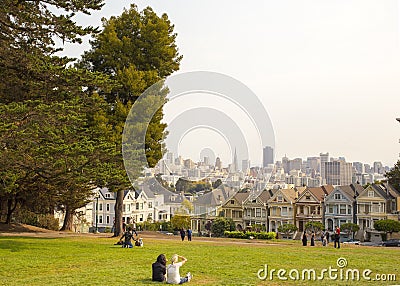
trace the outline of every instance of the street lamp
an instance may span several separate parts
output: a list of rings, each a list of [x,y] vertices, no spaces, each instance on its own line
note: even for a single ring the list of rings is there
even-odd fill
[[[98,200],[100,196],[98,192],[97,191],[94,197],[96,198],[96,212],[95,217],[96,215],[96,219],[95,223],[96,221],[95,228],[95,233],[98,233]]]

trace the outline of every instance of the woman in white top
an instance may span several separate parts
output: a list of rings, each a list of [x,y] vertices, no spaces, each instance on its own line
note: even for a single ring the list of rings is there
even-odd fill
[[[187,277],[180,277],[180,273],[179,270],[182,265],[186,263],[187,259],[185,257],[174,254],[171,259],[171,263],[167,268],[167,283],[170,284],[182,284],[191,280],[191,276],[190,272],[185,276]],[[181,261],[179,263],[178,261],[180,257]]]

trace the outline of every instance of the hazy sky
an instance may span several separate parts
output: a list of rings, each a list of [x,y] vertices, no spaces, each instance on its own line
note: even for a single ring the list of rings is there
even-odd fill
[[[399,2],[395,0],[358,0],[323,0],[305,1],[301,0],[257,1],[193,0],[144,1],[106,0],[106,4],[102,11],[89,17],[78,17],[78,23],[100,26],[100,18],[121,14],[123,7],[129,7],[130,3],[136,3],[140,9],[150,5],[157,13],[166,12],[174,25],[178,35],[177,42],[180,52],[184,56],[179,72],[204,70],[226,74],[242,82],[258,96],[268,113],[274,127],[276,142],[276,160],[287,154],[288,158],[318,156],[320,152],[329,152],[332,157],[344,156],[347,161],[360,161],[366,163],[377,161],[392,166],[400,156],[400,124],[394,120],[400,116],[400,87]],[[66,47],[66,54],[78,57],[89,45]]]

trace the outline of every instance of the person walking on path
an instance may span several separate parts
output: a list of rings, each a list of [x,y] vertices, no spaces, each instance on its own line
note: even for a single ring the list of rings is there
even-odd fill
[[[191,241],[192,239],[192,231],[189,227],[189,229],[187,229],[187,233],[188,241]]]
[[[185,231],[183,228],[180,230],[180,235],[183,242],[185,238]]]
[[[302,236],[302,240],[303,246],[307,246],[307,238],[306,231],[304,231]]]

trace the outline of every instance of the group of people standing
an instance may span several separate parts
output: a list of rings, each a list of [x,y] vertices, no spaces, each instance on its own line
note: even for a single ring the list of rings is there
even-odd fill
[[[335,248],[340,248],[340,229],[337,225],[331,239],[333,239]],[[329,243],[330,237],[330,233],[327,231],[323,231],[321,234],[321,241],[323,246],[327,246]],[[308,232],[304,231],[302,237],[302,242],[303,246],[307,246],[308,241],[307,237],[307,233]],[[315,246],[315,233],[316,232],[312,231],[310,241],[310,246]]]
[[[190,228],[185,231],[186,230],[182,228],[180,231],[180,235],[183,242],[187,233],[188,242],[189,241],[193,240],[192,239],[192,230]]]
[[[188,261],[185,257],[175,254],[171,257],[171,262],[167,267],[167,260],[165,254],[160,254],[157,258],[156,262],[152,264],[152,281],[165,282],[165,281],[169,284],[182,284],[190,281],[192,277],[191,273],[189,271],[186,276],[182,277],[180,275],[180,267],[184,265]]]

